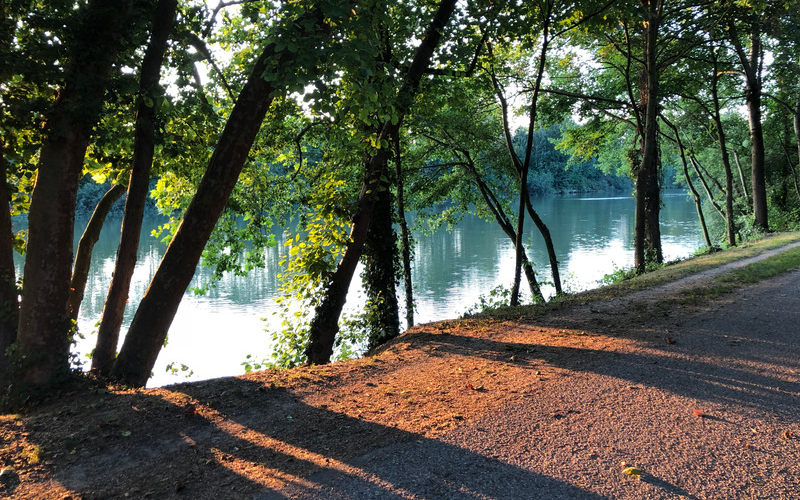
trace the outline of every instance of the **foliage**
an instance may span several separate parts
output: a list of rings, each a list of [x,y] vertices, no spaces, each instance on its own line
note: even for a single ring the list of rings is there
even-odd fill
[[[508,307],[511,294],[511,290],[504,285],[499,285],[489,291],[487,295],[481,294],[478,298],[478,302],[468,307],[460,318],[467,318],[494,310],[500,309]],[[526,305],[525,300],[520,300],[520,306]]]

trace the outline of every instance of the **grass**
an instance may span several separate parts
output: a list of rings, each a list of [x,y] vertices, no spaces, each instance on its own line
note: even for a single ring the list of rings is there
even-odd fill
[[[726,282],[755,283],[778,275],[791,270],[797,269],[800,265],[800,248],[794,248],[787,251],[769,258],[762,261],[753,263],[749,265],[718,277],[719,281]]]
[[[759,255],[763,253],[795,242],[800,241],[800,232],[792,232],[768,235],[762,239],[724,250],[701,255],[669,264],[656,270],[596,289],[576,294],[559,297],[543,305],[532,305],[513,308],[507,307],[488,310],[474,316],[474,318],[505,320],[518,319],[522,316],[537,316],[551,310],[567,306],[609,299],[625,295],[632,292],[657,286],[730,263]],[[800,248],[795,248],[759,262],[753,263],[718,277],[716,283],[685,290],[682,294],[681,302],[698,301],[704,299],[713,299],[736,289],[743,284],[754,283],[793,269],[800,267]]]
[[[709,284],[703,285],[682,291],[680,300],[668,299],[677,304],[696,304],[704,300],[711,300],[732,292],[747,284],[754,284],[800,267],[800,248],[793,248],[758,262],[755,262],[716,277],[714,281]]]

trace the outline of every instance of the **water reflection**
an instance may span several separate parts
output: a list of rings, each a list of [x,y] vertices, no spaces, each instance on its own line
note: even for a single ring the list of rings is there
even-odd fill
[[[173,362],[186,364],[194,371],[193,380],[242,373],[241,363],[248,353],[260,358],[268,357],[272,330],[279,327],[276,305],[278,262],[285,257],[282,235],[277,234],[278,245],[268,250],[266,260],[267,267],[246,277],[226,276],[205,296],[185,295],[172,326],[167,346],[161,353],[149,387],[184,380],[165,373],[166,366]],[[513,275],[514,255],[512,243],[496,224],[467,217],[451,232],[441,229],[429,235],[415,234],[414,277],[418,321],[423,322],[456,317],[498,285],[509,286]],[[535,207],[550,228],[561,267],[562,278],[571,290],[580,290],[596,286],[596,281],[619,267],[631,266],[634,204],[630,197],[612,196],[583,197],[565,196],[537,200]],[[101,313],[112,271],[119,238],[119,220],[110,220],[97,243],[78,328],[87,337],[77,345],[81,353],[91,352],[95,341],[94,331]],[[661,226],[665,258],[673,259],[690,255],[701,243],[693,205],[683,193],[664,197]],[[160,221],[150,220],[144,224],[138,263],[131,283],[131,296],[125,316],[125,325],[129,324],[137,305],[157,267],[166,245],[149,235]],[[530,223],[526,233],[530,256],[540,277],[550,279],[547,255],[542,241]],[[209,279],[210,271],[200,267],[191,286],[198,286]],[[351,297],[347,305],[352,313],[359,307],[358,300]],[[552,287],[544,286],[545,293],[552,294]]]

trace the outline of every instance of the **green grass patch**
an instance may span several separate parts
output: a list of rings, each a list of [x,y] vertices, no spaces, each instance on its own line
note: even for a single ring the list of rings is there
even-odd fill
[[[537,304],[513,308],[507,307],[486,310],[473,316],[479,318],[505,320],[539,316],[551,310],[573,305],[605,300],[656,286],[740,260],[746,259],[800,240],[800,232],[769,234],[759,240],[723,250],[700,255],[684,260],[671,263],[656,270],[589,291],[556,298],[545,304]],[[686,290],[679,301],[686,304],[713,299],[737,289],[741,284],[756,282],[795,268],[800,267],[800,248],[796,248],[718,277],[718,283]],[[621,277],[626,270],[616,270]]]
[[[755,283],[798,268],[800,265],[800,247],[797,247],[768,258],[762,261],[753,263],[716,278],[723,282]]]
[[[587,292],[591,297],[602,299],[624,295],[630,292],[648,288],[675,280],[736,261],[756,256],[773,249],[781,247],[800,240],[800,232],[793,232],[769,235],[759,240],[724,250],[702,255],[672,263],[664,267],[648,273],[636,276],[612,285]]]

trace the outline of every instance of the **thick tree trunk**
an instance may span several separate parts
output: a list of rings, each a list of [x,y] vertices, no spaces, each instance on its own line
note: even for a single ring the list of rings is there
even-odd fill
[[[731,40],[743,67],[746,80],[745,96],[748,113],[749,136],[751,145],[751,185],[754,219],[754,225],[765,231],[769,231],[766,188],[765,155],[765,149],[763,136],[761,103],[762,97],[762,78],[760,72],[761,62],[764,53],[761,41],[761,29],[759,21],[755,21],[751,27],[750,40],[750,51],[747,55],[742,46],[734,25],[730,25]]]
[[[641,164],[637,170],[635,182],[636,194],[636,215],[634,244],[635,268],[640,272],[644,271],[648,263],[661,263],[663,259],[661,244],[659,221],[660,203],[660,191],[658,170],[659,160],[658,131],[659,79],[657,61],[657,40],[661,17],[660,2],[656,0],[647,1],[648,18],[645,24],[645,38],[644,63],[642,79],[644,87],[641,93],[644,110],[644,129],[642,133],[642,155]]]
[[[92,129],[98,118],[112,65],[118,54],[119,46],[131,24],[126,18],[130,3],[118,0],[92,0],[85,8],[84,22],[79,30],[65,84],[47,121],[48,132],[39,154],[38,171],[28,216],[29,228],[17,341],[19,355],[26,357],[18,377],[17,390],[43,388],[64,376],[67,370],[71,327],[67,308],[72,261],[74,215],[78,182]]]
[[[98,202],[79,241],[74,261],[70,288],[69,307],[70,320],[77,321],[81,305],[84,295],[94,247],[98,240],[106,219],[112,207],[125,191],[124,187],[120,185],[113,185]]]
[[[135,128],[133,157],[120,238],[114,270],[98,331],[98,337],[92,359],[92,370],[106,377],[109,373],[115,358],[119,334],[128,297],[131,279],[135,268],[143,217],[145,208],[154,153],[155,102],[160,94],[159,84],[160,74],[168,39],[175,17],[177,0],[160,0],[157,5],[149,44],[143,59],[140,78],[140,93]]]
[[[0,387],[5,387],[9,375],[8,371],[9,365],[6,350],[16,341],[19,307],[16,280],[16,273],[13,259],[14,245],[14,237],[10,212],[8,208],[10,197],[7,180],[7,174],[8,164],[2,149],[2,142],[0,142],[0,199],[2,203],[0,207]]]
[[[403,178],[401,148],[401,138],[398,136],[394,142],[395,154],[397,197],[397,210],[401,234],[401,248],[403,271],[405,294],[406,320],[406,328],[411,328],[414,324],[414,309],[413,286],[411,263],[411,239],[405,213],[404,182]]]
[[[203,250],[230,196],[266,114],[275,96],[281,89],[276,84],[263,78],[268,61],[279,60],[278,68],[290,71],[296,56],[288,50],[276,51],[276,42],[267,46],[258,59],[236,102],[197,190],[140,303],[110,374],[111,378],[132,386],[143,386],[148,379],[182,298],[193,276]],[[309,22],[295,22],[306,37],[321,27],[320,17],[315,10],[305,16]]]
[[[393,226],[392,196],[387,183],[383,183],[378,191],[373,218],[368,231],[364,248],[365,265],[364,276],[364,285],[367,296],[369,310],[368,314],[370,327],[367,349],[371,350],[399,335],[399,314],[396,290],[398,266],[397,239]]]
[[[321,364],[329,362],[333,351],[333,346],[338,329],[338,322],[354,272],[361,255],[366,235],[374,209],[376,191],[381,177],[385,171],[389,152],[383,147],[370,159],[352,224],[350,239],[344,254],[326,289],[323,299],[317,307],[309,330],[309,344],[305,353],[310,364]],[[456,0],[442,0],[417,50],[398,94],[396,110],[400,120],[395,124],[388,122],[384,123],[379,138],[391,141],[396,139],[402,118],[411,106],[422,76],[428,67],[434,51],[438,45],[443,31],[455,8]]]

